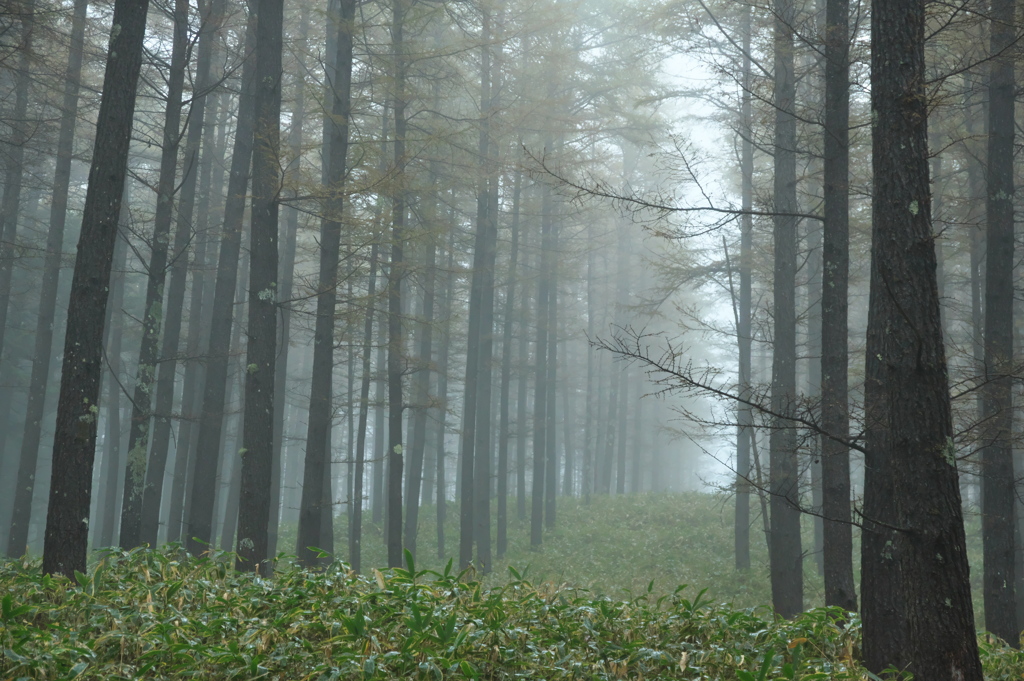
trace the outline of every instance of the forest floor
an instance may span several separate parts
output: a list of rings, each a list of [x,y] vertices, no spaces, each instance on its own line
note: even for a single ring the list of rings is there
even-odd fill
[[[732,565],[731,509],[723,497],[696,495],[595,498],[591,505],[562,503],[557,528],[546,534],[543,551],[529,551],[526,523],[512,522],[508,564],[498,564],[490,575],[458,574],[427,558],[436,555],[435,527],[424,521],[419,564],[396,570],[368,569],[367,575],[355,575],[342,562],[313,573],[282,561],[273,581],[234,573],[225,553],[194,559],[172,551],[99,552],[88,575],[77,575],[77,583],[41,576],[37,560],[0,563],[0,679],[175,679],[201,676],[210,679],[596,679],[870,679],[856,662],[860,621],[820,607],[792,621],[776,621],[762,604],[768,599],[762,535],[753,535],[753,569],[738,576]],[[979,636],[988,679],[1020,679],[1024,673],[1024,655],[984,636]],[[379,565],[378,557],[368,524],[364,565]],[[816,572],[810,560],[808,605],[814,605]]]

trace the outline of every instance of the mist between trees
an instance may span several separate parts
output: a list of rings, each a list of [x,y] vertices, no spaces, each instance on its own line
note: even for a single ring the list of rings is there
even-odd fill
[[[716,488],[733,495],[736,570],[749,570],[751,542],[768,542],[775,611],[789,618],[805,609],[803,560],[814,560],[824,575],[826,604],[862,612],[867,668],[907,667],[921,678],[980,678],[962,517],[982,513],[984,628],[1016,646],[1022,607],[1016,463],[1020,465],[1014,211],[1015,67],[1020,26],[1014,0],[924,6],[924,0],[739,2],[427,0],[285,2],[281,0],[16,0],[0,8],[0,178],[0,433],[0,539],[9,558],[42,552],[46,573],[84,572],[89,548],[178,542],[195,554],[213,545],[237,552],[237,569],[269,574],[280,551],[314,568],[333,555],[362,570],[364,526],[385,545],[391,567],[416,550],[421,514],[436,514],[438,556],[486,572],[507,553],[509,523],[527,523],[537,551],[558,519],[559,498]],[[447,516],[458,516],[458,536],[443,535]],[[854,537],[860,540],[860,585],[855,584]],[[800,526],[813,526],[813,546],[804,545]]]

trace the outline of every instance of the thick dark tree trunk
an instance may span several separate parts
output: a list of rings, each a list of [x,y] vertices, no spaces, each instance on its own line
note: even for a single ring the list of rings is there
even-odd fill
[[[282,89],[283,0],[259,0],[256,60],[256,89],[252,188],[250,261],[244,411],[241,456],[241,491],[238,510],[239,517],[236,570],[269,573],[273,566],[268,562],[268,532],[271,507],[276,510],[278,500],[270,499],[273,456],[273,428],[275,367],[277,350],[279,193],[281,188],[280,165],[280,120]]]
[[[186,529],[186,549],[195,556],[203,553],[212,536],[214,502],[227,381],[231,333],[234,316],[234,301],[240,257],[243,220],[253,146],[253,129],[255,118],[254,98],[256,90],[254,49],[256,44],[257,14],[254,0],[249,0],[250,10],[246,28],[245,51],[230,172],[216,276],[211,322],[208,329],[209,347],[195,452]]]
[[[849,0],[827,0],[825,38],[824,220],[821,309],[822,347],[821,370],[821,421],[824,434],[821,439],[823,539],[825,603],[852,612],[857,608],[852,559],[851,490],[849,452],[845,441],[849,435],[848,387],[849,165]]]
[[[975,681],[982,679],[973,614],[939,306],[935,274],[936,260],[930,216],[924,50],[926,0],[895,0],[875,5],[872,12],[871,100],[873,115],[873,171],[872,266],[866,354],[864,540],[862,544],[862,575],[865,666],[877,674],[889,665],[907,668],[917,679]]]
[[[92,164],[71,291],[55,437],[48,513],[44,541],[43,572],[73,577],[75,571],[86,572],[88,525],[102,363],[103,326],[109,291],[109,282],[130,140],[149,0],[116,0],[111,33]]]
[[[154,391],[156,383],[161,331],[164,318],[164,293],[176,188],[181,112],[188,44],[188,0],[175,0],[172,56],[167,81],[167,93],[155,216],[147,281],[146,299],[142,322],[142,337],[132,404],[131,428],[123,494],[119,545],[124,549],[134,548],[141,543],[142,507],[145,489]],[[155,489],[161,488],[166,457],[165,451],[163,459],[151,462],[155,468],[149,478]]]
[[[796,409],[796,339],[795,280],[797,264],[796,221],[794,215],[797,211],[795,87],[794,70],[794,26],[795,12],[791,0],[775,0],[774,48],[775,71],[774,210],[774,272],[773,295],[774,338],[772,367],[771,410],[774,415],[769,444],[771,529],[770,562],[773,606],[782,617],[793,617],[803,610],[803,579],[799,500],[799,480],[795,428],[787,418]]]
[[[321,224],[320,245],[320,263],[312,376],[302,500],[300,512],[298,547],[300,560],[309,567],[318,563],[317,553],[309,548],[319,546],[323,514],[332,512],[331,507],[323,508],[318,482],[322,481],[328,467],[329,451],[326,447],[332,419],[333,354],[341,228],[343,212],[351,104],[351,90],[353,27],[355,12],[355,0],[342,0],[339,14],[334,75],[335,81],[328,85],[332,100],[328,164],[326,180],[329,196],[325,204],[325,216]]]
[[[986,629],[1015,647],[1019,644],[1020,629],[1016,618],[1015,573],[1015,474],[1013,462],[1013,404],[1012,395],[1014,312],[1014,139],[1015,135],[1014,106],[1015,88],[1013,46],[1015,42],[1015,0],[993,0],[991,10],[991,69],[989,77],[989,124],[987,178],[987,210],[984,355],[985,379],[983,391],[982,512],[982,532],[984,548],[984,605]]]
[[[43,269],[30,384],[13,507],[19,510],[11,517],[10,536],[18,540],[7,544],[7,556],[15,558],[25,553],[30,508],[42,431],[48,380],[50,374],[61,259],[66,221],[73,150],[84,48],[84,37],[88,0],[76,0],[73,13],[71,41],[65,79],[55,172],[51,192],[51,207]],[[17,147],[11,154],[24,153]]]

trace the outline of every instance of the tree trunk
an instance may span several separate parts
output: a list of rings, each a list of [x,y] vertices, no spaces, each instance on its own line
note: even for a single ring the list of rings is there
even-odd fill
[[[234,317],[234,301],[241,247],[242,229],[250,166],[253,152],[253,130],[255,115],[256,72],[254,54],[257,26],[256,0],[249,0],[250,8],[245,37],[245,59],[243,64],[235,134],[216,276],[211,323],[208,330],[209,346],[196,446],[193,453],[195,460],[188,510],[186,549],[196,556],[204,552],[212,537],[213,510],[225,400],[232,324]]]
[[[118,501],[121,497],[118,488],[118,483],[124,479],[121,474],[122,455],[121,401],[122,397],[121,374],[121,354],[124,316],[123,308],[126,280],[125,273],[128,248],[127,236],[122,235],[116,240],[110,285],[111,291],[107,314],[106,333],[107,345],[105,349],[108,368],[106,376],[106,426],[104,459],[102,470],[101,502],[102,510],[99,514],[99,533],[94,545],[100,548],[113,547],[119,516]],[[131,190],[129,181],[125,186],[122,202],[120,224],[122,228],[127,223]]]
[[[984,365],[986,373],[983,387],[982,518],[985,628],[1011,645],[1018,646],[1020,631],[1016,617],[1015,574],[1015,482],[1012,441],[1013,436],[1012,385],[1013,380],[1014,284],[1014,100],[1015,88],[1013,48],[1015,40],[1015,0],[993,0],[991,20],[991,69],[989,79],[989,122],[987,179]]]
[[[169,253],[170,231],[173,218],[180,130],[180,120],[188,44],[188,0],[175,0],[172,56],[167,81],[167,93],[154,226],[148,270],[146,297],[142,322],[142,337],[133,396],[129,447],[123,494],[119,545],[125,550],[140,545],[143,497],[147,480],[147,459],[160,341],[163,318],[164,290]],[[166,457],[165,451],[163,459],[151,461],[154,469],[148,479],[156,489],[161,488]]]
[[[825,39],[824,217],[821,309],[822,341],[821,374],[821,421],[824,434],[821,438],[824,581],[826,605],[840,607],[847,611],[855,611],[857,607],[852,558],[851,491],[849,452],[845,442],[849,436],[848,383],[849,178],[849,0],[827,0]]]
[[[219,122],[212,116],[206,121],[199,181],[200,193],[196,212],[195,232],[197,242],[191,267],[192,281],[189,305],[189,327],[185,344],[186,356],[181,409],[184,418],[180,425],[175,446],[175,463],[172,483],[167,535],[168,542],[178,542],[181,538],[183,526],[187,528],[186,510],[190,507],[190,494],[194,477],[196,447],[192,444],[197,430],[196,423],[203,393],[205,371],[198,359],[206,353],[203,332],[212,326],[212,306],[214,274],[212,266],[215,234],[209,227],[210,213],[219,214],[222,204],[225,171],[223,162],[226,149],[226,132],[228,112],[228,95],[222,92],[219,98]],[[216,206],[211,199],[217,197]]]
[[[549,346],[548,338],[551,294],[550,280],[547,274],[550,270],[548,262],[554,255],[550,250],[552,226],[552,204],[551,187],[545,183],[542,188],[541,229],[541,246],[540,250],[536,322],[537,333],[535,348],[535,386],[533,432],[533,457],[530,543],[532,548],[541,547],[542,537],[548,449],[546,420],[548,392],[547,386],[548,374],[547,366]],[[544,148],[550,148],[551,144],[546,144]]]
[[[349,532],[349,560],[352,571],[361,572],[361,553],[364,467],[371,373],[372,338],[375,301],[378,247],[378,243],[374,242],[371,249],[363,343],[358,424],[357,433],[355,469]]]
[[[3,354],[7,328],[14,266],[17,258],[15,251],[17,230],[25,168],[25,149],[32,135],[32,124],[28,119],[28,104],[33,76],[31,66],[35,25],[34,0],[14,0],[14,12],[19,15],[21,28],[17,47],[18,57],[17,74],[15,78],[15,102],[11,114],[13,123],[9,142],[10,150],[3,177],[4,186],[0,207],[0,296],[0,355]]]
[[[34,486],[45,406],[48,379],[50,374],[61,259],[66,221],[75,131],[84,48],[84,37],[88,0],[75,0],[72,30],[66,73],[55,171],[51,192],[51,207],[44,262],[29,391],[13,508],[22,510],[11,517],[10,536],[17,534],[17,542],[8,541],[7,555],[12,558],[20,557],[25,551],[32,493]],[[23,154],[22,143],[12,151],[12,155]],[[24,45],[23,57],[27,58],[29,45]],[[30,37],[25,35],[22,42],[28,42]],[[3,291],[10,292],[9,284]]]
[[[109,283],[134,112],[138,77],[141,65],[148,0],[116,0],[99,113],[94,151],[71,290],[54,448],[49,504],[44,543],[43,573],[73,576],[75,571],[86,572],[88,525],[102,363],[103,325],[109,291]]]
[[[352,47],[355,0],[342,0],[339,14],[334,75],[335,80],[327,85],[332,95],[332,103],[328,165],[326,183],[329,192],[320,234],[320,263],[311,389],[302,500],[300,514],[298,547],[300,560],[307,566],[316,565],[319,559],[309,547],[319,546],[323,513],[331,513],[332,508],[322,508],[318,484],[324,477],[330,450],[325,449],[332,418],[334,323],[345,185],[351,104]]]
[[[283,0],[259,0],[257,41],[254,143],[252,176],[251,235],[244,411],[241,456],[241,485],[236,570],[268,574],[272,569],[268,553],[269,515],[276,502],[270,498],[273,456],[273,425],[278,303],[277,283],[279,262],[278,241],[280,174],[280,120],[282,89]]]
[[[774,334],[771,398],[771,410],[774,415],[769,445],[771,529],[770,562],[773,606],[782,617],[794,617],[803,610],[802,550],[800,531],[799,486],[795,427],[787,418],[796,409],[796,340],[795,283],[797,252],[796,237],[797,187],[795,158],[796,138],[794,58],[794,29],[795,13],[791,0],[776,0],[774,46],[775,71],[774,210],[774,273],[773,296]]]
[[[740,394],[745,400],[737,406],[737,440],[735,538],[735,565],[738,570],[748,570],[750,566],[750,490],[751,468],[750,456],[753,416],[749,401],[751,394],[751,281],[753,237],[753,192],[754,150],[753,141],[751,45],[751,7],[744,4],[742,17],[743,65],[741,105],[741,181],[742,207],[739,264],[739,293],[738,318],[736,322],[738,350],[738,378]]]
[[[387,550],[389,567],[401,567],[403,563],[402,540],[402,496],[403,452],[402,439],[404,338],[402,326],[401,288],[405,266],[403,255],[406,209],[405,167],[406,115],[406,56],[403,36],[406,0],[392,0],[392,18],[391,35],[394,54],[394,111],[395,133],[394,153],[395,173],[395,189],[392,199],[392,242],[388,288],[388,332],[387,365],[389,433],[388,441],[387,518]]]
[[[527,439],[527,405],[528,391],[529,301],[524,292],[520,306],[518,345],[516,366],[517,376],[516,449],[516,472],[517,518],[522,522],[526,521]],[[528,251],[529,230],[522,229],[521,233],[524,269],[529,267]],[[525,293],[525,280],[523,287]]]
[[[973,615],[937,289],[935,253],[930,217],[924,54],[926,0],[894,0],[872,8],[871,100],[873,115],[873,174],[872,261],[866,356],[865,415],[865,525],[862,547],[862,574],[865,665],[876,674],[889,665],[907,668],[917,679],[974,681],[982,678]]]
[[[436,437],[436,506],[437,552],[438,560],[444,560],[447,556],[445,545],[445,524],[447,520],[447,508],[446,441],[448,398],[448,376],[451,333],[451,322],[452,300],[456,274],[455,267],[455,251],[454,246],[455,234],[454,223],[449,230],[447,271],[448,275],[441,299],[439,303],[440,317],[444,320],[441,333],[440,354],[438,362],[438,387],[437,391],[439,404]]]
[[[504,304],[502,338],[501,382],[500,387],[497,479],[496,546],[497,558],[502,560],[507,550],[508,459],[509,439],[511,435],[509,425],[509,408],[512,356],[512,337],[513,319],[515,308],[519,246],[519,217],[522,182],[522,172],[517,170],[514,178],[511,223],[511,245],[506,293]],[[521,328],[520,334],[526,330]]]
[[[285,206],[286,220],[285,236],[279,270],[278,299],[280,303],[280,329],[279,356],[275,368],[275,389],[273,457],[271,472],[271,497],[272,505],[268,535],[268,552],[271,557],[277,556],[278,535],[282,504],[281,481],[282,476],[288,370],[290,349],[292,305],[299,211],[297,206]],[[294,82],[295,90],[288,144],[290,163],[287,175],[288,187],[293,200],[298,200],[301,176],[302,143],[305,114],[304,90],[306,66],[299,51]],[[299,43],[304,44],[308,40],[309,24],[309,5],[301,5],[300,13]]]
[[[214,82],[212,68],[214,44],[223,21],[224,0],[214,0],[201,20],[196,79],[185,150],[185,160],[172,257],[170,261],[170,282],[164,307],[166,313],[157,382],[152,443],[141,512],[140,542],[157,546],[160,510],[162,505],[164,478],[170,442],[175,383],[177,376],[177,358],[183,318],[189,246],[192,240],[198,177],[197,163],[205,125],[207,104]],[[187,31],[187,23],[180,29],[176,22],[187,22],[187,3],[180,3],[175,15],[176,31]],[[187,458],[187,447],[179,447],[177,451]]]

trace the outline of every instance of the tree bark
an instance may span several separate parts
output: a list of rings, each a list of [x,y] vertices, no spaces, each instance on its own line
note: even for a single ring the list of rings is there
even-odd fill
[[[403,450],[402,439],[404,339],[402,324],[401,288],[405,266],[403,255],[406,209],[405,167],[406,117],[406,48],[403,35],[407,0],[392,0],[392,18],[391,35],[394,54],[394,113],[395,135],[394,152],[395,174],[395,190],[392,197],[392,237],[390,267],[388,282],[388,334],[387,365],[389,433],[388,441],[387,518],[387,550],[389,567],[403,566],[402,537],[402,500]]]
[[[75,0],[72,29],[64,87],[55,171],[51,192],[51,206],[44,262],[29,391],[19,462],[19,469],[13,502],[16,510],[12,520],[7,548],[7,557],[16,558],[24,554],[27,544],[28,523],[42,431],[48,380],[50,374],[61,260],[66,222],[75,131],[78,115],[79,94],[84,48],[84,37],[88,0]],[[24,153],[16,147],[12,154]],[[17,533],[16,542],[9,541]]]
[[[212,64],[216,38],[223,22],[224,0],[215,0],[206,3],[206,11],[202,12],[193,102],[188,122],[188,133],[185,148],[185,159],[173,248],[173,256],[170,260],[170,281],[164,308],[166,312],[157,381],[152,443],[141,512],[140,541],[156,547],[158,539],[159,519],[163,496],[164,477],[170,445],[175,384],[177,376],[177,359],[183,318],[189,246],[192,240],[198,177],[198,165],[200,146],[204,132],[207,106],[214,82]],[[176,10],[175,22],[187,20],[187,3]],[[187,459],[188,447],[178,447],[177,452]]]
[[[275,367],[275,389],[273,459],[271,471],[271,499],[273,505],[268,532],[268,551],[270,556],[276,556],[282,503],[281,482],[283,462],[286,400],[291,333],[292,302],[294,286],[294,274],[297,245],[299,210],[297,206],[287,206],[285,236],[279,267],[278,292],[280,311],[279,357]],[[286,178],[293,200],[298,200],[301,177],[302,144],[305,115],[305,83],[306,65],[300,51],[297,56],[297,72],[294,76],[294,96],[291,125],[288,138],[290,163]],[[309,5],[302,5],[300,11],[299,43],[307,42],[309,29]]]
[[[0,355],[3,354],[7,330],[14,266],[17,258],[15,252],[17,231],[25,169],[25,151],[31,136],[31,124],[28,118],[28,107],[31,85],[33,80],[32,67],[33,44],[35,25],[34,0],[14,0],[14,10],[20,17],[21,27],[17,49],[18,59],[12,117],[13,122],[9,144],[10,150],[3,176],[4,186],[0,207],[0,293]]]
[[[796,409],[796,337],[795,284],[797,251],[796,238],[797,186],[795,157],[796,137],[794,59],[794,37],[795,13],[791,0],[775,0],[774,55],[775,65],[774,214],[773,221],[774,251],[774,272],[773,295],[774,336],[771,391],[771,411],[775,415],[769,441],[771,508],[770,566],[773,606],[782,617],[794,617],[803,610],[802,550],[800,533],[799,482],[794,424],[786,418]]]
[[[822,335],[821,380],[821,421],[824,434],[821,438],[823,539],[825,604],[853,612],[857,607],[852,558],[851,489],[849,451],[844,441],[849,437],[848,381],[849,180],[849,0],[826,0],[825,52],[824,215],[821,315]]]
[[[974,624],[936,280],[936,260],[930,216],[924,50],[926,0],[895,0],[872,8],[871,100],[873,115],[873,170],[872,255],[865,393],[865,526],[862,547],[862,574],[865,665],[876,674],[889,665],[905,667],[918,679],[975,681],[982,678]]]
[[[510,434],[509,421],[509,406],[512,357],[512,339],[513,319],[515,308],[519,246],[519,218],[522,183],[522,172],[517,170],[514,180],[510,232],[511,230],[511,245],[506,294],[504,304],[502,340],[501,382],[500,387],[499,410],[497,511],[496,516],[496,550],[498,559],[503,558],[507,550],[508,457],[508,451]]]
[[[103,324],[109,292],[109,282],[127,161],[149,0],[116,0],[96,133],[96,138],[70,298],[60,394],[55,435],[49,506],[44,541],[43,572],[73,577],[75,571],[86,571],[88,525],[102,363]]]
[[[741,99],[741,202],[742,207],[739,264],[739,293],[738,318],[736,322],[738,350],[738,379],[740,392],[745,401],[737,406],[737,439],[735,537],[735,565],[738,570],[748,570],[750,566],[750,482],[751,476],[750,453],[753,418],[752,410],[748,403],[751,393],[751,283],[753,236],[753,194],[754,148],[753,141],[751,43],[752,34],[750,5],[744,5],[741,23],[743,54],[743,79]]]
[[[205,122],[203,149],[199,178],[200,193],[196,210],[195,233],[197,242],[191,263],[192,281],[189,305],[189,328],[185,343],[186,355],[181,410],[184,418],[180,425],[175,446],[175,458],[167,533],[167,540],[172,543],[181,540],[183,524],[187,525],[185,512],[190,506],[189,496],[194,478],[195,458],[194,436],[197,431],[197,412],[201,405],[205,371],[198,360],[205,352],[203,333],[212,325],[212,300],[214,292],[214,273],[212,267],[215,233],[209,226],[211,213],[218,215],[222,207],[225,171],[223,162],[226,151],[226,132],[228,112],[227,93],[221,92],[217,108],[219,116],[210,116]]]
[[[367,290],[367,302],[364,326],[360,391],[360,407],[358,420],[354,479],[349,534],[349,558],[351,569],[358,573],[361,569],[362,517],[363,503],[363,485],[367,424],[368,420],[374,308],[375,300],[378,251],[379,245],[375,241],[371,248],[369,276]]]
[[[1013,48],[1015,40],[1015,0],[993,0],[991,8],[991,61],[989,80],[989,123],[987,177],[985,309],[984,356],[985,380],[983,387],[982,513],[984,613],[986,629],[1011,645],[1018,646],[1020,631],[1016,616],[1015,533],[1015,474],[1013,462],[1013,404],[1012,395],[1014,312],[1014,141],[1015,136],[1014,101],[1015,88]]]
[[[188,0],[175,0],[172,55],[167,81],[168,85],[154,226],[148,270],[146,297],[142,323],[142,337],[133,396],[129,447],[123,494],[119,545],[126,550],[140,545],[141,536],[143,497],[148,479],[156,490],[162,488],[166,451],[161,459],[151,461],[153,470],[147,479],[147,458],[153,406],[153,394],[156,383],[162,325],[164,318],[164,289],[168,264],[170,233],[174,210],[182,101],[188,44]]]
[[[533,460],[531,502],[530,542],[532,549],[542,546],[543,523],[548,451],[546,419],[548,392],[547,385],[548,373],[547,366],[549,346],[548,338],[551,294],[550,281],[546,273],[550,270],[548,260],[554,255],[550,251],[552,224],[552,204],[551,187],[545,183],[542,188],[541,225],[541,246],[540,250],[536,322],[535,367],[535,386],[533,429]],[[544,148],[550,148],[551,144],[546,144]]]
[[[269,515],[276,501],[270,498],[273,456],[273,425],[278,303],[277,283],[279,262],[278,239],[280,176],[280,120],[282,89],[283,0],[259,0],[257,40],[254,144],[252,178],[251,235],[248,312],[248,336],[244,385],[245,392],[241,458],[241,488],[236,566],[237,570],[268,574],[272,569],[268,553]]]
[[[323,513],[330,513],[331,509],[322,507],[318,484],[324,477],[329,455],[326,445],[332,418],[332,386],[334,337],[341,231],[343,211],[351,105],[352,50],[355,9],[355,0],[341,0],[335,58],[334,81],[329,84],[332,100],[329,152],[326,184],[329,193],[321,226],[320,245],[320,264],[307,441],[299,526],[299,558],[306,566],[314,566],[318,561],[317,553],[309,548],[319,545]]]
[[[225,400],[235,293],[240,255],[244,210],[253,151],[254,102],[256,89],[254,49],[256,44],[257,14],[254,4],[257,0],[249,0],[250,10],[246,28],[245,51],[230,172],[216,276],[211,323],[208,330],[209,346],[196,446],[194,453],[195,461],[188,510],[186,549],[195,556],[203,553],[212,538],[213,510]]]

